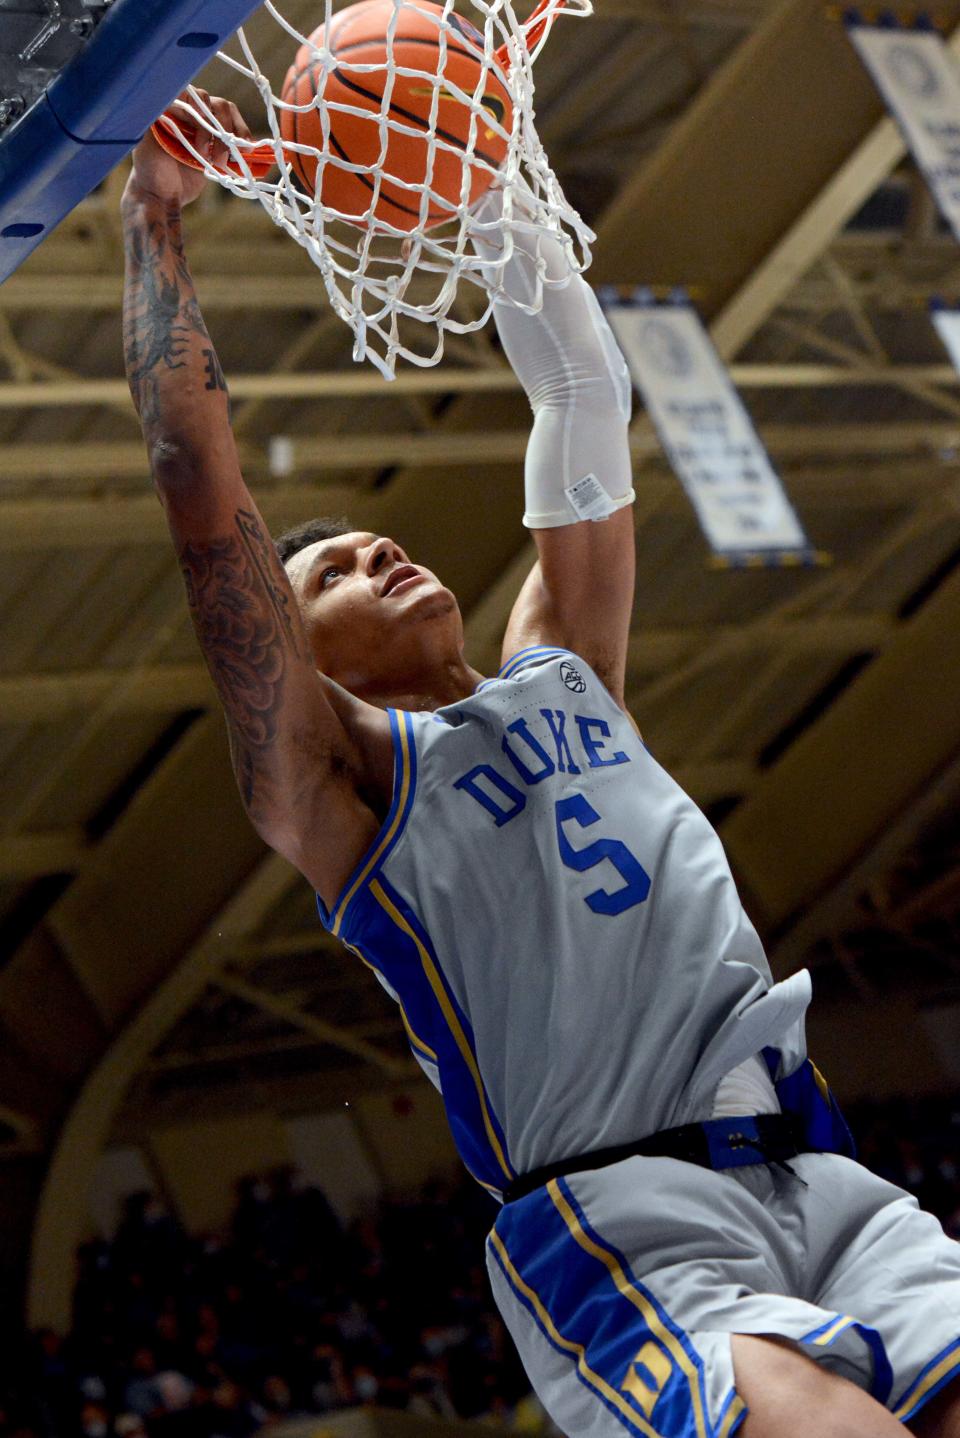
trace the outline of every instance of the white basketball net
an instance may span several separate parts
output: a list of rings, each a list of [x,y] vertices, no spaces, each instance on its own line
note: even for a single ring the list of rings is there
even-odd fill
[[[197,148],[202,136],[170,126],[183,147],[210,177],[240,197],[258,201],[277,225],[306,249],[321,273],[334,311],[354,330],[354,360],[369,359],[388,379],[393,377],[398,355],[421,367],[439,362],[447,333],[464,334],[484,326],[497,299],[533,314],[542,306],[544,285],[552,283],[539,252],[545,235],[562,242],[571,274],[588,268],[593,234],[566,201],[535,128],[533,63],[557,14],[590,15],[590,0],[544,0],[536,30],[518,20],[510,0],[468,0],[460,0],[461,12],[482,35],[482,44],[451,23],[452,0],[434,17],[439,47],[426,49],[437,70],[394,65],[392,44],[402,11],[419,9],[414,0],[392,0],[385,63],[364,65],[311,46],[318,68],[317,98],[297,105],[280,98],[285,73],[269,77],[261,71],[242,28],[237,35],[240,60],[221,51],[219,59],[253,85],[265,104],[270,140],[252,144],[221,128],[208,106],[191,90],[190,117],[197,127],[227,144],[232,161],[230,174],[213,169]],[[386,174],[394,195],[401,187],[418,213],[413,229],[399,228],[375,212],[385,177],[384,162],[391,130],[417,138],[427,149],[424,180],[416,184]],[[370,166],[344,160],[331,143],[331,118],[336,111],[361,117],[379,131],[379,160]],[[370,204],[364,214],[347,215],[318,199],[326,167],[338,167],[363,177]],[[359,77],[375,75],[384,95],[378,110],[324,99],[324,79],[331,72]],[[411,77],[430,90],[428,129],[415,127],[389,111],[395,76]],[[302,113],[319,112],[323,146],[296,144],[281,137],[281,112]],[[479,78],[472,94],[464,91],[445,75],[448,37],[479,62]],[[436,131],[441,98],[470,107],[469,135],[455,146]],[[437,155],[444,150],[458,156],[464,180],[455,201],[430,187]],[[505,290],[504,272],[518,246],[535,261],[526,268],[535,277],[520,299]],[[481,102],[490,81],[508,92],[513,108],[505,129]],[[311,43],[267,0],[263,8],[290,37],[289,64],[299,46]],[[316,194],[308,194],[293,168],[297,154],[316,160]],[[469,207],[473,167],[491,178],[487,198]],[[496,168],[477,150],[494,133],[506,155]],[[267,144],[272,147],[274,167],[263,179],[252,173]],[[326,35],[331,34],[332,0],[325,0]],[[438,210],[450,218],[438,226],[426,228]],[[249,123],[253,117],[241,98],[240,107]]]

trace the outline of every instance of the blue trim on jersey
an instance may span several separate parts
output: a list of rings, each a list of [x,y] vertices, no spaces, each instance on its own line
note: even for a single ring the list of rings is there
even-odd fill
[[[360,888],[348,906],[344,936],[366,962],[375,967],[398,995],[407,1018],[408,1032],[414,1032],[437,1066],[448,1119],[456,1145],[469,1171],[482,1185],[498,1193],[516,1173],[509,1159],[504,1132],[481,1079],[472,1029],[446,979],[426,929],[405,898],[379,872]],[[376,965],[367,955],[376,955]]]
[[[439,1065],[438,1057],[435,1052],[426,1045],[423,1041],[418,1039],[411,1029],[407,1030],[407,1036],[409,1045],[413,1053],[423,1059],[433,1067],[438,1069]]]
[[[894,1376],[892,1366],[880,1333],[875,1329],[857,1321],[853,1326],[855,1330],[871,1351],[873,1359],[873,1375],[871,1385],[872,1396],[880,1403],[886,1405],[889,1400],[893,1386]]]
[[[429,1079],[433,1086],[442,1092],[438,1062],[429,1058],[411,1044],[411,1052],[421,1069]]]
[[[381,969],[355,946],[345,942],[345,947],[357,957],[372,972],[385,982],[389,995],[398,1006],[409,1045],[414,1055],[422,1057],[435,1068],[437,1067],[437,1054],[415,1032],[402,1002]]]
[[[822,1339],[828,1347],[833,1340],[849,1327],[853,1320],[843,1315],[836,1314],[817,1327],[801,1337],[796,1341],[807,1344],[815,1344]],[[825,1337],[830,1334],[830,1338]]]
[[[482,680],[474,691],[477,695],[492,686],[514,676],[518,671],[534,658],[538,659],[571,655],[576,658],[570,650],[545,646],[531,646],[514,654],[501,668],[497,676]]]
[[[563,1177],[557,1180],[557,1188],[570,1207],[583,1233],[606,1256],[600,1260],[611,1274],[619,1267],[628,1287],[641,1301],[652,1309],[656,1322],[678,1342],[688,1362],[688,1378],[692,1381],[695,1374],[701,1403],[706,1413],[707,1404],[703,1361],[684,1331],[670,1316],[650,1291],[637,1280],[625,1255],[593,1228],[569,1184]]]
[[[525,1309],[548,1344],[558,1353],[572,1362],[574,1378],[625,1427],[628,1433],[645,1438],[663,1438],[646,1423],[628,1411],[626,1402],[621,1395],[614,1393],[601,1375],[595,1372],[588,1362],[584,1346],[559,1331],[547,1312],[542,1301],[517,1271],[509,1257],[492,1238],[488,1242],[489,1252],[517,1300]]]
[[[894,1417],[906,1423],[949,1382],[960,1374],[960,1339],[956,1339],[942,1350],[924,1367],[914,1381],[890,1407]]]
[[[813,1061],[808,1058],[792,1073],[785,1077],[778,1077],[782,1061],[781,1051],[771,1046],[763,1049],[762,1054],[775,1087],[782,1111],[791,1114],[800,1121],[805,1138],[812,1151],[838,1154],[852,1159],[856,1159],[856,1143],[835,1098]]]
[[[417,780],[417,755],[412,715],[406,711],[387,709],[394,751],[394,776],[391,806],[378,834],[343,886],[331,911],[327,910],[323,900],[317,895],[318,912],[323,926],[341,938],[348,909],[383,865],[402,834],[413,807]]]
[[[517,671],[535,658],[542,659],[550,657],[569,656],[576,658],[569,649],[557,646],[532,646],[518,652],[501,667],[497,678],[506,679],[513,677]]]
[[[592,1228],[567,1183],[561,1178],[507,1206],[497,1218],[494,1230],[521,1278],[539,1298],[558,1332],[583,1352],[586,1363],[636,1413],[636,1421],[675,1438],[713,1438],[716,1431],[709,1418],[702,1360],[685,1333],[633,1274],[625,1257]]]
[[[853,1330],[870,1350],[873,1361],[873,1373],[870,1390],[872,1395],[880,1404],[887,1405],[893,1385],[893,1370],[881,1336],[877,1330],[846,1315],[838,1314],[796,1341],[807,1345],[817,1347],[831,1347],[844,1333]]]
[[[747,1415],[748,1411],[746,1406],[734,1387],[730,1391],[722,1405],[718,1416],[715,1431],[718,1438],[731,1438],[739,1430]]]

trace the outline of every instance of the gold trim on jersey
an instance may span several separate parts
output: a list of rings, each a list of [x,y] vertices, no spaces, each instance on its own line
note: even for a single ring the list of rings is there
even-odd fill
[[[439,1068],[439,1058],[435,1051],[424,1041],[417,1036],[410,1023],[403,1005],[398,996],[394,996],[398,1006],[402,1022],[412,1047],[426,1057]],[[471,1177],[494,1197],[502,1201],[502,1190],[480,1178],[461,1155],[461,1158]],[[345,947],[352,953],[374,974],[380,975],[380,971],[367,959],[355,945],[345,943]]]
[[[412,1046],[419,1050],[435,1064],[438,1064],[438,1057],[435,1051],[424,1041],[417,1036],[410,1023],[403,1004],[391,985],[391,991],[398,1007],[403,1025]],[[381,978],[385,978],[381,971],[362,954],[358,947],[344,941],[344,946],[352,953],[373,973]]]
[[[661,1434],[622,1395],[587,1363],[585,1347],[577,1341],[567,1338],[559,1332],[544,1303],[516,1269],[502,1240],[493,1230],[488,1238],[511,1282],[531,1304],[541,1325],[555,1345],[575,1358],[578,1371],[586,1384],[627,1419],[629,1423],[649,1438],[662,1438]]]
[[[952,1371],[960,1367],[960,1349],[955,1348],[949,1352],[944,1357],[906,1397],[893,1412],[893,1417],[905,1422],[905,1417],[913,1412],[924,1397],[930,1390],[949,1376]]]
[[[699,1438],[709,1438],[710,1426],[704,1410],[703,1397],[700,1387],[700,1374],[680,1340],[661,1319],[654,1305],[627,1276],[617,1256],[597,1242],[585,1232],[577,1216],[560,1188],[556,1178],[546,1184],[547,1192],[579,1246],[602,1263],[608,1270],[619,1292],[638,1309],[651,1332],[657,1337],[687,1379],[690,1389],[697,1431]]]
[[[399,740],[397,755],[401,768],[401,780],[394,817],[387,831],[383,834],[344,896],[339,900],[331,917],[330,930],[338,936],[347,909],[352,899],[368,877],[383,853],[397,834],[408,816],[412,768],[410,753],[412,741],[412,718],[404,711],[396,711],[398,717],[396,729]]]
[[[731,1402],[726,1415],[722,1424],[717,1430],[716,1438],[728,1438],[741,1417],[746,1411],[745,1401],[736,1393]]]
[[[412,940],[418,952],[422,967],[437,1001],[444,1019],[473,1080],[477,1093],[487,1138],[506,1179],[511,1180],[514,1176],[492,1121],[484,1086],[474,1055],[431,956],[414,931],[388,897],[377,879],[370,883],[370,892],[396,925]]]
[[[809,1341],[812,1346],[827,1346],[833,1343],[838,1336],[847,1328],[854,1324],[856,1320],[848,1316],[840,1316],[833,1324],[815,1338]]]

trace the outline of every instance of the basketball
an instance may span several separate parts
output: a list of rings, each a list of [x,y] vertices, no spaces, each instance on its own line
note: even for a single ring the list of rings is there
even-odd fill
[[[328,38],[322,25],[300,49],[283,85],[282,100],[294,105],[309,105],[319,94],[329,107],[329,154],[351,165],[372,166],[381,164],[381,107],[391,68],[414,70],[420,74],[395,73],[387,115],[404,129],[388,128],[382,180],[372,213],[401,230],[431,228],[449,219],[460,202],[466,168],[470,204],[486,192],[506,154],[513,109],[507,88],[492,64],[482,65],[475,52],[484,53],[483,35],[468,21],[448,11],[445,53],[440,47],[443,6],[422,0],[400,7],[392,42],[388,45],[387,30],[396,10],[394,0],[362,0],[337,14]],[[375,189],[374,175],[342,168],[333,158],[324,165],[318,182],[318,158],[292,151],[291,164],[307,192],[359,224],[370,209]],[[285,141],[325,149],[321,116],[316,108],[302,112],[280,109],[281,132]],[[326,74],[316,52],[326,44],[339,63]],[[441,143],[431,147],[431,112],[436,88],[440,89],[434,132]],[[426,221],[421,221],[421,192],[414,187],[427,183],[430,190]],[[474,96],[483,76],[479,113],[461,98]],[[471,163],[466,152],[474,153],[492,169]],[[384,68],[356,70],[362,64]]]

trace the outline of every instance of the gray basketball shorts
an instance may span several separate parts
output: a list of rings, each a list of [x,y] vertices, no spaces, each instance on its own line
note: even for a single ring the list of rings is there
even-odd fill
[[[623,1438],[624,1432],[644,1438],[730,1438],[747,1413],[735,1387],[730,1335],[773,1335],[792,1341],[818,1362],[868,1391],[902,1421],[908,1420],[960,1370],[960,1248],[911,1196],[848,1159],[832,1154],[805,1154],[789,1161],[796,1177],[776,1166],[761,1165],[717,1172],[669,1158],[634,1157],[603,1169],[560,1178],[502,1209],[488,1240],[488,1263],[495,1297],[542,1404],[569,1438]]]

